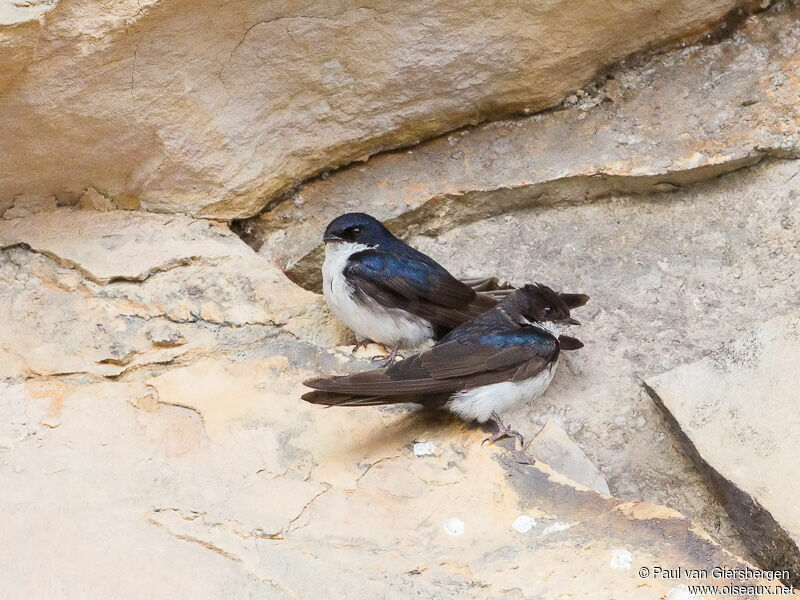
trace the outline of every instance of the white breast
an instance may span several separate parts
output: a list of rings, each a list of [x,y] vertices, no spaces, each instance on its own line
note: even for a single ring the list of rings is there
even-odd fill
[[[548,387],[555,373],[558,361],[554,361],[550,366],[532,378],[518,382],[510,381],[487,385],[454,394],[446,407],[466,421],[476,420],[482,424],[490,418],[492,412],[500,413],[526,401],[539,397]]]
[[[323,292],[327,302],[333,313],[351,329],[355,332],[359,339],[368,339],[392,348],[399,346],[404,348],[419,346],[433,337],[433,331],[429,323],[407,312],[396,309],[387,309],[375,303],[365,303],[356,299],[352,288],[343,275],[348,259],[353,253],[368,249],[365,245],[345,242],[327,243],[325,250],[325,258],[322,269],[323,279]]]

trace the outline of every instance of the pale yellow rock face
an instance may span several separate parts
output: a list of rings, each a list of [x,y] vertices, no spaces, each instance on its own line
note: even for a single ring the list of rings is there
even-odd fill
[[[752,0],[649,0],[588,2],[580,0],[474,2],[452,1],[398,3],[383,0],[366,7],[354,2],[318,3],[299,0],[283,3],[245,2],[221,3],[204,0],[63,0],[3,10],[0,39],[0,207],[25,192],[77,199],[91,186],[113,201],[124,194],[135,196],[145,209],[227,218],[251,215],[306,177],[388,148],[408,144],[489,117],[550,107],[590,80],[602,67],[634,52],[702,32],[737,6],[754,7]]]
[[[319,297],[292,284],[277,268],[256,255],[222,224],[183,217],[119,211],[101,212],[68,208],[18,219],[0,221],[0,250],[5,248],[0,265],[0,303],[5,307],[0,348],[0,378],[78,373],[94,376],[114,376],[149,365],[181,360],[204,352],[204,347],[267,333],[279,325],[302,340],[330,346],[348,340],[348,333],[330,315]],[[184,343],[163,343],[173,338]]]
[[[5,518],[0,526],[0,557],[0,587],[7,598],[344,598],[634,598],[682,598],[684,581],[640,574],[639,569],[664,564],[687,568],[748,567],[680,513],[662,506],[621,500],[592,491],[598,473],[580,485],[553,467],[559,461],[566,472],[584,481],[589,461],[565,432],[551,425],[536,447],[553,465],[512,449],[512,445],[482,446],[486,433],[447,414],[422,411],[407,406],[327,409],[302,402],[303,379],[371,364],[348,359],[349,348],[335,348],[315,295],[296,286],[220,224],[180,216],[66,208],[0,222],[0,426],[0,484]],[[706,577],[703,582],[724,585],[729,580]]]
[[[397,235],[442,233],[454,225],[533,206],[545,207],[560,203],[578,203],[622,193],[648,194],[675,190],[755,163],[766,157],[800,157],[800,66],[796,54],[800,39],[796,25],[800,10],[791,4],[782,10],[765,11],[745,20],[735,35],[712,45],[698,45],[653,56],[612,72],[605,84],[590,92],[571,97],[570,109],[480,125],[422,143],[405,152],[383,153],[366,163],[307,181],[285,201],[240,225],[252,245],[277,262],[290,277],[310,289],[320,289],[321,232],[329,221],[346,211],[366,212],[386,223]]]
[[[800,507],[797,503],[799,470],[796,432],[800,427],[800,396],[797,385],[797,374],[800,370],[800,310],[768,321],[745,334],[735,342],[694,363],[683,366],[648,380],[653,396],[672,419],[689,451],[720,495],[728,511],[760,562],[775,569],[784,568],[792,571],[792,583],[800,582],[797,572],[800,565]]]

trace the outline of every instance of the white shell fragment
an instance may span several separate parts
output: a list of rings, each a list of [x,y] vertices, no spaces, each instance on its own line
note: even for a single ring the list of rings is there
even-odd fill
[[[434,442],[428,441],[418,441],[413,444],[413,448],[414,454],[418,457],[420,457],[434,454],[437,446]]]
[[[457,517],[453,517],[448,519],[443,523],[443,527],[445,531],[448,535],[454,536],[458,536],[463,534],[465,529],[465,525],[463,521]]]
[[[632,558],[632,553],[626,549],[614,549],[612,552],[612,557],[609,565],[612,570],[628,570],[631,568]]]
[[[557,521],[548,526],[543,530],[542,534],[545,535],[552,533],[563,531],[570,528],[572,526],[568,523],[566,523]]]
[[[538,524],[534,518],[527,515],[521,515],[516,518],[512,524],[512,528],[516,531],[520,533],[526,533],[535,527]]]

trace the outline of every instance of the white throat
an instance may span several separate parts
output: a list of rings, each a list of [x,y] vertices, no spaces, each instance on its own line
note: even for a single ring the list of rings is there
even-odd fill
[[[563,331],[563,327],[559,324],[552,321],[538,322],[540,321],[530,321],[523,317],[523,319],[527,324],[541,328],[550,333],[557,338]]]

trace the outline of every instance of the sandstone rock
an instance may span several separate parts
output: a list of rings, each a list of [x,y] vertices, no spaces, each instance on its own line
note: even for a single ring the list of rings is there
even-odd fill
[[[87,588],[104,597],[303,598],[320,594],[346,598],[625,597],[680,597],[689,579],[640,578],[638,569],[664,564],[696,568],[748,565],[713,541],[696,522],[669,508],[598,495],[547,465],[501,446],[480,446],[486,433],[446,415],[404,407],[325,409],[300,402],[301,380],[318,374],[368,367],[325,338],[326,317],[316,295],[298,288],[221,225],[172,215],[64,209],[0,223],[0,314],[10,316],[0,329],[0,486],[5,489],[3,543],[15,552],[0,552],[0,587],[8,597],[85,597]],[[791,223],[799,217],[797,160],[765,165],[694,190],[657,198],[643,210],[637,199],[528,212],[453,228],[438,239],[417,236],[413,242],[428,252],[435,247],[450,263],[490,269],[513,281],[530,276],[532,253],[544,281],[568,276],[594,295],[583,332],[587,347],[564,363],[546,396],[508,418],[528,437],[543,414],[554,414],[592,459],[616,469],[615,487],[629,498],[660,495],[720,531],[725,517],[697,493],[698,480],[668,444],[655,441],[657,419],[649,413],[644,428],[607,426],[620,413],[632,424],[647,407],[630,388],[640,389],[638,371],[684,358],[756,312],[796,301],[796,238]],[[658,299],[669,304],[670,326],[656,323],[665,306],[653,301],[654,285],[684,292]],[[756,307],[743,305],[744,290],[762,289]],[[184,338],[179,347],[152,343]],[[710,327],[696,332],[700,316]],[[725,578],[701,580],[724,586]]]
[[[751,327],[755,318],[783,313],[797,306],[800,265],[797,229],[800,222],[800,160],[767,159],[761,164],[674,192],[645,197],[622,195],[589,203],[561,203],[551,206],[532,206],[506,215],[453,226],[435,235],[414,234],[407,241],[457,273],[494,273],[518,285],[533,280],[591,295],[590,302],[574,314],[583,323],[572,332],[586,344],[580,352],[566,353],[553,382],[543,397],[503,416],[529,440],[549,418],[556,420],[603,474],[613,492],[623,498],[644,500],[677,508],[739,554],[747,552],[728,517],[640,384],[645,377],[696,360]]]
[[[797,502],[800,468],[797,464],[798,448],[794,432],[800,428],[800,401],[794,376],[800,368],[800,312],[795,312],[773,319],[705,358],[646,381],[653,398],[669,417],[690,454],[707,477],[709,484],[720,497],[753,554],[765,568],[790,570],[792,583],[800,585],[800,509]]]
[[[541,461],[577,483],[604,495],[610,494],[607,482],[595,465],[590,461],[582,451],[558,425],[554,420],[548,419],[543,427],[526,448],[526,452],[534,457],[537,461]]]
[[[138,210],[141,208],[141,204],[137,197],[131,194],[122,193],[115,200],[116,207],[121,210]]]
[[[533,117],[485,124],[424,143],[411,150],[380,155],[361,166],[354,166],[306,183],[293,196],[258,217],[240,224],[240,231],[253,247],[276,260],[292,279],[314,290],[320,285],[321,233],[329,219],[353,209],[374,214],[398,234],[439,233],[456,224],[531,206],[545,206],[560,202],[581,202],[621,193],[648,193],[670,191],[754,163],[766,156],[800,156],[800,111],[797,100],[800,90],[795,50],[800,44],[796,25],[800,10],[792,6],[750,17],[737,35],[713,45],[696,46],[659,55],[614,71],[608,84],[586,96],[586,104]]]
[[[150,339],[154,346],[163,347],[170,347],[179,346],[185,344],[186,340],[177,327],[171,324],[160,324],[148,330],[146,335]]]
[[[4,385],[0,394],[0,439],[12,439],[0,457],[0,480],[14,514],[4,527],[4,539],[16,552],[0,554],[2,587],[10,597],[81,597],[87,588],[117,597],[150,598],[154,596],[308,598],[324,590],[332,598],[387,598],[586,597],[587,589],[596,597],[652,598],[665,596],[691,580],[639,576],[638,569],[664,563],[689,568],[748,567],[744,561],[726,552],[678,512],[646,503],[624,502],[588,491],[544,465],[530,466],[523,455],[503,448],[480,446],[485,433],[465,427],[456,420],[404,409],[323,409],[299,401],[300,381],[318,368],[300,363],[307,351],[285,336],[255,350],[244,360],[224,351],[185,366],[168,366],[155,379],[136,372],[122,381],[95,383],[75,381],[65,390],[35,382]],[[410,443],[423,436],[437,444],[437,453],[418,458]],[[61,424],[51,429],[30,416],[50,412]],[[524,531],[511,527],[522,514],[537,522]],[[724,585],[730,580],[707,577],[699,582]],[[150,393],[157,395],[156,404],[138,402]]]
[[[274,267],[256,255],[224,226],[183,217],[116,211],[104,213],[61,208],[55,212],[0,222],[0,308],[10,317],[0,330],[0,377],[8,377],[76,373],[112,376],[147,365],[169,362],[220,344],[241,343],[244,339],[272,335],[279,324],[304,339],[332,346],[347,340],[347,332],[330,316],[320,298],[294,285]]]
[[[104,212],[115,210],[115,204],[110,200],[101,194],[96,189],[89,187],[82,195],[78,201],[77,206],[82,209],[87,210],[94,210]]]
[[[323,6],[299,0],[278,4],[248,0],[243,3],[149,0],[61,0],[5,9],[0,26],[0,115],[0,202],[22,192],[75,193],[92,185],[116,201],[123,194],[135,194],[144,209],[231,218],[251,215],[307,177],[385,149],[401,146],[488,118],[547,108],[590,81],[601,68],[630,54],[688,36],[697,37],[733,10],[759,8],[757,0],[645,0],[592,3],[560,1],[546,3],[505,0],[487,5],[471,2],[398,3],[382,0],[365,7],[355,2]]]
[[[6,219],[15,219],[42,212],[52,212],[57,207],[57,201],[55,196],[51,194],[19,194],[4,203],[0,201],[0,212],[2,217]]]

